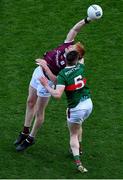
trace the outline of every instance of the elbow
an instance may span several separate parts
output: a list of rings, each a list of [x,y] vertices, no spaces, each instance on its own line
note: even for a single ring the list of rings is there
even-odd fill
[[[53,81],[54,85],[58,84],[57,83],[57,78],[54,78]]]
[[[56,100],[60,100],[60,97],[56,96],[55,98]]]
[[[54,97],[58,100],[61,98],[61,94],[59,93],[57,93],[57,95],[56,93]]]

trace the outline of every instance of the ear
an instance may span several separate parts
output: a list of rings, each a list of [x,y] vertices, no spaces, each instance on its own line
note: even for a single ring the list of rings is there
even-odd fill
[[[84,58],[81,58],[79,61],[80,64],[84,64]]]

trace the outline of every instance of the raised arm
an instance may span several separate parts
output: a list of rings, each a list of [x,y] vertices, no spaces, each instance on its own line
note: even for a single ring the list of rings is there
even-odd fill
[[[67,35],[65,42],[69,42],[73,41],[76,36],[83,26],[91,21],[89,17],[86,18],[80,21],[72,27],[72,28]]]

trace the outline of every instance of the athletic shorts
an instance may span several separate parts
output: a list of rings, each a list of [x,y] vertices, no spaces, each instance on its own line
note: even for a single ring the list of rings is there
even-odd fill
[[[41,77],[45,77],[45,76],[41,67],[39,65],[34,71],[32,77],[32,78],[30,82],[30,86],[37,90],[37,95],[41,97],[50,97],[51,96],[49,92],[47,90],[40,82],[38,79]],[[53,82],[49,80],[48,79],[48,83],[51,88],[53,86]]]
[[[80,101],[78,105],[76,107],[72,108],[68,108],[67,111],[67,119],[68,123],[73,123],[82,124],[83,121],[88,118],[92,111],[93,107],[93,106],[92,102],[90,98],[87,99],[83,101]]]

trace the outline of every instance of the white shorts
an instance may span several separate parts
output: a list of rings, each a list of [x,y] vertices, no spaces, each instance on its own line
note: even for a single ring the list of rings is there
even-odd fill
[[[51,96],[49,92],[47,90],[40,82],[38,79],[41,77],[45,77],[45,76],[41,67],[39,65],[34,71],[32,77],[32,78],[30,82],[30,86],[37,90],[37,95],[41,97],[50,97]],[[53,82],[49,80],[48,81],[49,86],[53,87],[51,86],[53,86]]]
[[[83,121],[88,118],[92,111],[93,107],[93,105],[91,100],[90,98],[83,101],[80,101],[78,105],[74,108],[68,108],[67,111],[67,119],[68,123],[73,123],[82,124]]]

